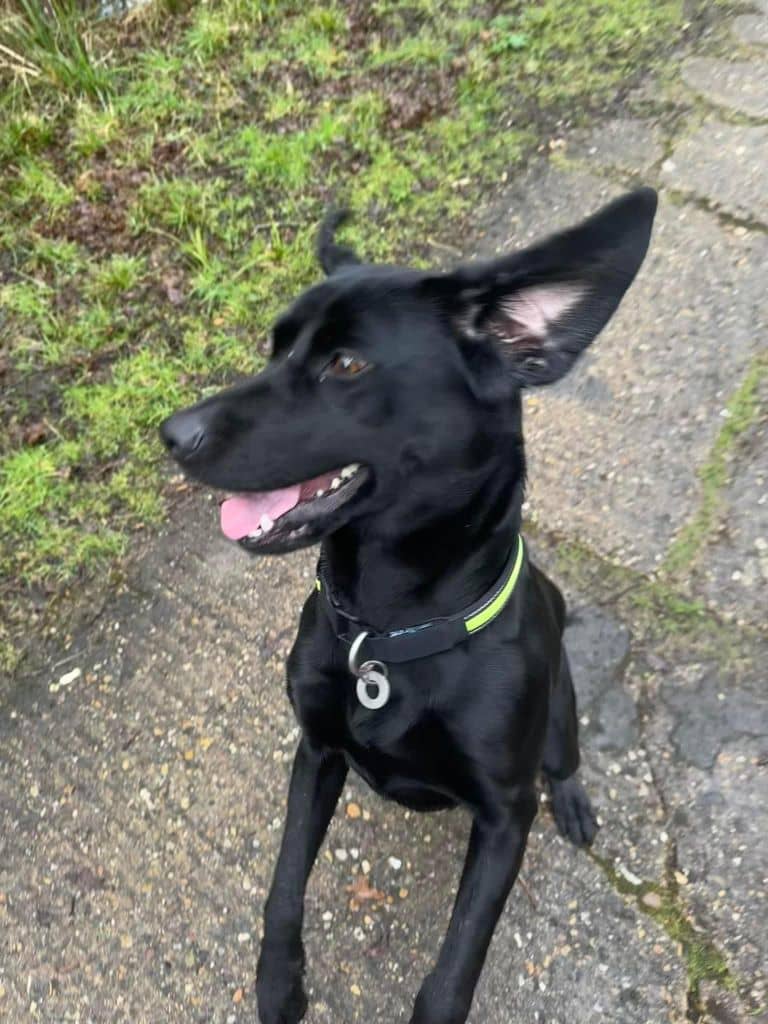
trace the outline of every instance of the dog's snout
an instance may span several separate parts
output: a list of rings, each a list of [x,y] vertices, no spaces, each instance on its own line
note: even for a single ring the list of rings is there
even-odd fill
[[[181,463],[193,457],[200,449],[206,436],[205,424],[198,411],[191,410],[185,410],[170,416],[160,427],[161,438],[172,457]]]

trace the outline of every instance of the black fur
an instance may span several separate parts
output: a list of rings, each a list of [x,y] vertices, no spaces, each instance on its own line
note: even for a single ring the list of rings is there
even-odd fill
[[[321,232],[318,255],[331,277],[301,295],[275,325],[273,357],[263,373],[172,417],[161,429],[169,450],[191,475],[215,487],[247,492],[278,489],[351,464],[364,467],[338,499],[288,512],[264,537],[240,541],[245,549],[272,554],[321,541],[327,576],[340,603],[376,631],[385,631],[455,613],[479,598],[496,581],[520,530],[525,470],[520,388],[560,378],[610,318],[645,256],[656,204],[655,193],[644,188],[617,201],[581,225],[523,252],[442,274],[363,264],[332,237],[341,215],[333,213]],[[390,666],[392,700],[378,712],[359,705],[343,646],[334,635],[315,591],[306,602],[288,665],[288,693],[303,731],[291,778],[284,837],[267,909],[256,987],[262,1024],[295,1024],[304,1014],[302,925],[305,884],[351,765],[381,794],[420,810],[462,805],[474,816],[468,854],[446,941],[417,998],[410,1024],[463,1024],[493,931],[518,871],[537,806],[535,779],[543,769],[560,831],[579,845],[591,842],[597,825],[576,773],[579,762],[575,697],[562,638],[566,605],[554,584],[531,562],[501,616],[453,649],[426,659]]]

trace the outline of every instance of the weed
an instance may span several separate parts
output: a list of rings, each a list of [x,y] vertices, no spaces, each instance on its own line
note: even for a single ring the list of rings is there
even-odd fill
[[[531,39],[529,35],[519,29],[519,18],[512,16],[500,15],[491,20],[491,27],[494,37],[489,49],[494,56],[507,55],[525,50],[530,44]]]

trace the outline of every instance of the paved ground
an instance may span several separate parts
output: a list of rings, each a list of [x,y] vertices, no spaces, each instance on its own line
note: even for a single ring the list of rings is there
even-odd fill
[[[544,808],[535,828],[521,879],[501,922],[476,999],[472,1022],[561,1024],[767,1021],[768,705],[766,689],[768,586],[767,325],[768,3],[760,7],[733,20],[731,36],[706,40],[675,83],[647,84],[631,98],[626,115],[591,135],[552,140],[552,159],[515,184],[484,216],[483,253],[577,219],[636,179],[660,185],[663,197],[652,254],[617,319],[568,383],[528,399],[527,424],[531,460],[530,533],[536,555],[563,583],[577,614],[569,636],[584,729],[585,777],[605,823],[592,855],[575,852],[559,839]],[[283,693],[283,658],[312,575],[312,556],[251,563],[217,536],[213,506],[198,495],[142,563],[125,595],[112,601],[81,636],[65,641],[32,677],[10,682],[0,692],[0,1017],[10,1022],[235,1022],[254,1019],[253,981],[262,902],[276,853],[288,768],[297,735]],[[311,1023],[403,1020],[445,928],[468,828],[462,815],[409,816],[352,783],[310,885],[307,918]]]

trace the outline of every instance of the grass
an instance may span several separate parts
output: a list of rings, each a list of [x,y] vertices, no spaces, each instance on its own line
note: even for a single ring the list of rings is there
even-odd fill
[[[371,258],[436,261],[428,238],[456,243],[477,206],[563,116],[576,121],[613,98],[681,36],[684,20],[682,0],[607,0],[596,9],[560,0],[511,3],[500,17],[493,3],[378,0],[370,5],[263,0],[180,3],[158,0],[124,22],[93,22],[73,0],[4,0],[0,34],[0,304],[0,412],[7,427],[0,441],[0,596],[5,603],[3,622],[29,625],[28,594],[48,599],[110,567],[128,548],[134,531],[157,522],[164,515],[163,462],[154,430],[165,414],[211,385],[261,366],[260,344],[280,306],[318,275],[311,252],[315,226],[331,197],[341,194],[358,213],[347,237]],[[0,639],[0,661],[12,662],[15,652],[11,625]]]
[[[16,0],[3,15],[6,23],[0,33],[0,53],[4,65],[22,80],[41,79],[54,88],[70,94],[82,94],[104,102],[112,89],[113,79],[101,61],[94,57],[87,7],[77,0]]]

